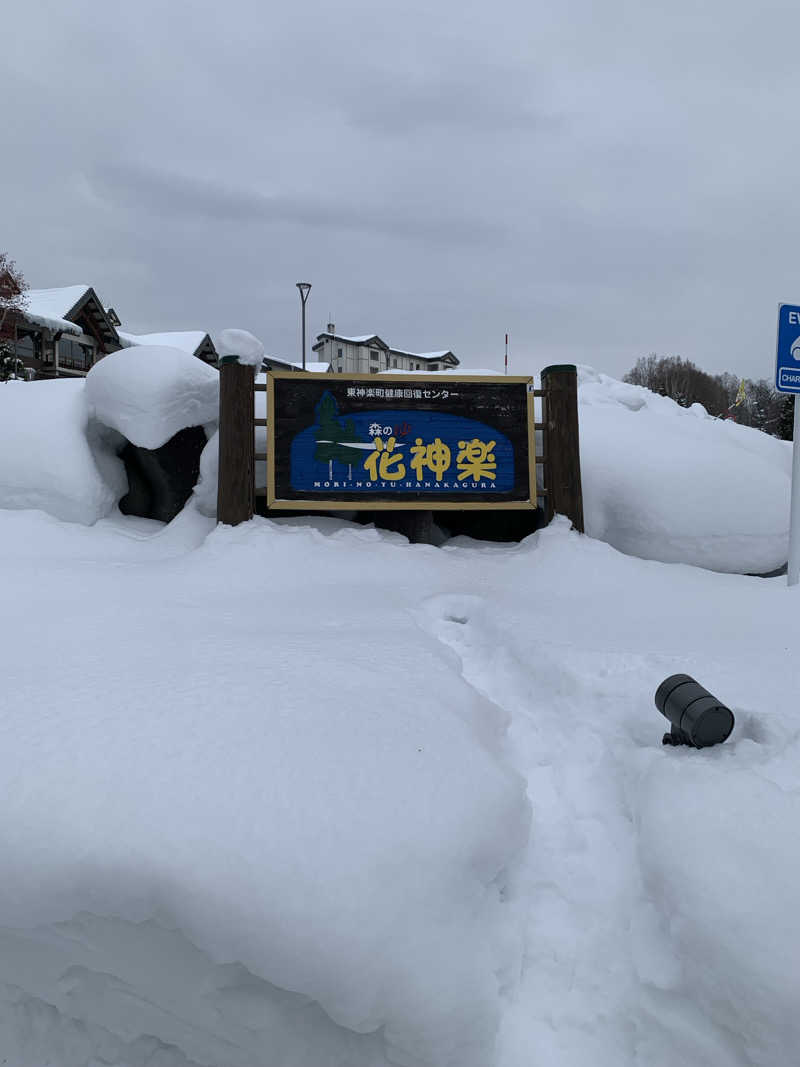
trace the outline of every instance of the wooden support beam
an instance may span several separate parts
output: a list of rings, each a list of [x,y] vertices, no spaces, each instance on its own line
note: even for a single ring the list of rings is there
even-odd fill
[[[218,522],[234,526],[252,518],[254,513],[254,474],[255,452],[253,426],[254,394],[253,367],[239,363],[236,356],[220,359],[220,408],[219,433]]]
[[[547,490],[548,520],[555,514],[566,515],[578,531],[584,532],[584,521],[580,463],[577,387],[577,371],[575,365],[557,365],[545,368],[541,374],[544,397],[544,483]]]

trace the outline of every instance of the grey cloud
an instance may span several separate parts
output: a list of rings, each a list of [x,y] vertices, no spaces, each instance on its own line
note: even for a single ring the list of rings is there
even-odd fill
[[[506,328],[512,336],[512,366],[579,359],[620,375],[647,350],[678,352],[709,369],[769,375],[777,300],[800,300],[795,262],[800,233],[795,188],[800,152],[791,131],[791,106],[800,85],[794,42],[800,27],[800,9],[767,0],[757,9],[738,0],[679,0],[657,7],[617,0],[569,0],[551,5],[508,0],[485,4],[405,0],[401,6],[358,0],[265,6],[261,1],[139,0],[135,6],[73,0],[68,4],[21,4],[4,13],[10,156],[4,171],[3,243],[35,286],[90,282],[140,330],[238,325],[254,330],[275,354],[298,351],[297,278],[312,280],[311,329],[321,328],[332,310],[341,328],[357,334],[373,328],[406,348],[453,348],[467,366],[496,362]]]
[[[484,67],[476,70],[470,78],[445,73],[415,80],[399,75],[392,77],[383,71],[373,70],[366,75],[370,90],[365,93],[363,85],[345,95],[345,118],[354,126],[372,134],[402,136],[417,131],[440,130],[473,137],[481,132],[530,134],[557,128],[561,120],[523,99],[530,88],[516,76],[500,69]]]
[[[503,228],[500,224],[465,218],[450,211],[429,212],[423,207],[417,212],[401,202],[385,205],[357,206],[333,199],[327,200],[309,195],[277,193],[267,194],[185,174],[178,174],[136,164],[115,163],[96,166],[93,176],[93,187],[107,202],[170,218],[178,215],[193,218],[200,224],[212,220],[221,223],[280,225],[339,231],[355,231],[401,239],[481,247],[502,237]]]

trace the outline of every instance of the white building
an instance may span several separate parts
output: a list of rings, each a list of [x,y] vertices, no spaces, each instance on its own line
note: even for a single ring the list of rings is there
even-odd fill
[[[417,353],[391,348],[377,335],[346,336],[337,334],[333,323],[328,323],[326,332],[318,335],[316,344],[311,347],[319,362],[329,364],[333,373],[360,374],[378,373],[396,370],[428,372],[448,369],[459,366],[459,361],[450,350],[433,352]]]

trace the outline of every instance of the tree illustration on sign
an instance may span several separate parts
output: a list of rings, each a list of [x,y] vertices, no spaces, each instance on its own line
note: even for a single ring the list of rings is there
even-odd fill
[[[337,462],[348,465],[348,478],[352,479],[352,464],[361,458],[361,452],[356,447],[349,447],[350,443],[355,443],[357,432],[352,418],[345,419],[343,426],[339,420],[338,404],[332,394],[326,390],[317,408],[317,418],[316,447],[313,459],[318,462],[328,462],[329,478],[333,479],[333,463]]]

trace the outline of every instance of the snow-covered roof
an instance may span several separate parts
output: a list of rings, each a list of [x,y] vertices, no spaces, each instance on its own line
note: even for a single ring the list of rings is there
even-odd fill
[[[208,337],[208,334],[202,331],[180,331],[166,332],[137,335],[118,330],[119,337],[123,347],[130,347],[143,345],[171,347],[179,349],[193,355]]]
[[[415,352],[391,348],[390,352],[394,354],[431,361],[443,358],[447,356],[451,356],[455,359],[456,358],[450,350],[445,350],[433,352]]]
[[[313,373],[325,373],[329,371],[330,367],[330,361],[314,361],[306,360],[305,371]],[[301,362],[297,362],[291,361],[290,365],[302,371],[303,367]]]
[[[26,291],[25,317],[30,321],[49,328],[79,335],[83,332],[81,327],[70,321],[67,317],[86,295],[91,287],[87,285],[74,285],[65,287],[42,289],[30,289]]]
[[[376,343],[378,346],[388,350],[389,346],[375,333],[363,335],[354,336],[338,334],[338,333],[325,332],[317,335],[317,342],[311,349],[315,350],[323,345],[326,339],[354,344],[359,344]]]
[[[466,377],[483,376],[489,376],[498,377],[503,375],[502,369],[497,369],[465,367],[451,367],[447,366],[436,372],[437,376],[443,376],[448,375],[457,379]],[[416,376],[424,372],[413,369],[399,368],[392,368],[379,372],[381,376],[385,375],[389,376],[400,375]]]

